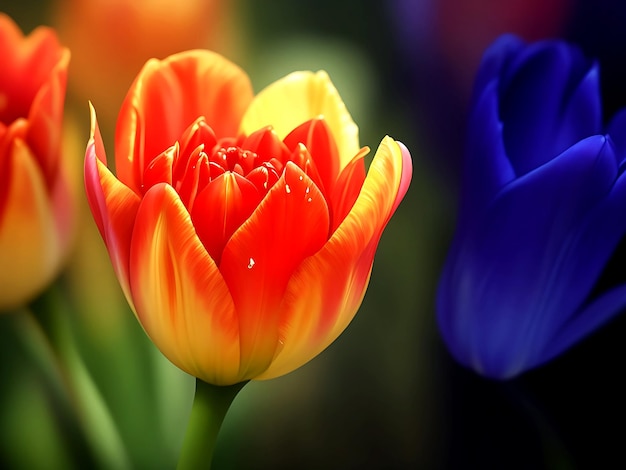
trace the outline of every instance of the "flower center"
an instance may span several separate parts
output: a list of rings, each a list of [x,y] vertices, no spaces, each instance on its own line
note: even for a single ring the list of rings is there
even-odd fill
[[[311,120],[297,127],[282,141],[270,127],[256,131],[247,136],[222,138],[218,139],[203,118],[199,118],[184,132],[179,141],[151,161],[144,171],[142,185],[143,193],[157,184],[165,182],[175,189],[190,215],[198,236],[211,256],[219,264],[224,246],[233,234],[250,216],[280,178],[287,163],[292,162],[299,167],[326,197],[333,191],[333,184],[336,179],[337,149],[328,128],[322,120]],[[309,152],[316,152],[320,170]],[[291,190],[287,184],[287,193]]]
[[[186,130],[179,141],[151,161],[144,171],[142,188],[144,192],[156,184],[163,182],[169,183],[178,193],[183,203],[191,214],[197,196],[211,183],[228,173],[240,176],[255,186],[261,199],[276,182],[282,173],[284,165],[289,158],[287,149],[275,136],[269,136],[271,129],[262,130],[247,138],[223,138],[218,140],[213,131],[203,119],[199,119]],[[254,145],[260,148],[251,150]]]

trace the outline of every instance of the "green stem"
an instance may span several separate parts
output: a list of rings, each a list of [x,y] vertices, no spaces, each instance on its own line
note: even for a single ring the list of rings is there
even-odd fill
[[[88,466],[96,463],[82,431],[82,423],[78,411],[74,405],[76,398],[73,391],[67,369],[64,364],[55,340],[57,332],[56,318],[68,314],[61,307],[54,285],[30,306],[10,314],[13,326],[14,339],[29,360],[41,381],[41,385],[45,392],[66,446],[73,453],[73,457]],[[54,291],[51,296],[48,291]]]
[[[120,439],[118,431],[113,424],[108,409],[90,375],[80,355],[72,327],[72,317],[75,313],[58,280],[54,283],[38,298],[29,306],[33,316],[27,317],[32,324],[36,326],[46,353],[43,358],[47,364],[40,359],[41,368],[53,393],[52,397],[57,406],[59,417],[64,420],[65,428],[64,432],[78,462],[87,467],[94,468],[97,462],[108,468],[129,468],[128,460]]]
[[[235,397],[245,384],[244,382],[229,386],[218,386],[209,384],[196,378],[196,389],[191,414],[177,468],[179,470],[210,469],[212,459],[218,434],[226,414]]]

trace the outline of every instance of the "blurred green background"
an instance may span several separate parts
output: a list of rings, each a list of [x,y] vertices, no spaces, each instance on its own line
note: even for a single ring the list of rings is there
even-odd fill
[[[247,384],[233,404],[219,438],[214,469],[588,468],[579,463],[620,455],[613,448],[619,438],[604,430],[607,420],[624,418],[616,381],[621,325],[582,345],[564,358],[511,384],[493,384],[457,367],[449,358],[436,333],[434,298],[438,274],[453,230],[465,117],[472,78],[484,47],[501,32],[514,31],[530,39],[566,35],[581,10],[578,2],[562,0],[543,7],[541,2],[383,1],[334,0],[210,1],[206,16],[178,29],[163,26],[175,10],[196,3],[192,0],[127,1],[140,13],[157,10],[147,31],[108,10],[118,0],[2,0],[0,10],[10,15],[26,33],[42,23],[57,28],[63,42],[72,49],[67,105],[69,126],[79,137],[67,146],[68,157],[82,162],[89,129],[87,100],[94,102],[111,160],[115,117],[125,90],[143,62],[152,55],[173,53],[178,44],[214,48],[245,68],[257,90],[292,71],[327,69],[360,130],[361,144],[375,148],[386,133],[406,144],[413,156],[414,174],[410,190],[382,236],[365,302],[349,328],[319,357],[284,378]],[[59,423],[54,414],[59,405],[32,366],[33,357],[41,357],[36,331],[24,322],[0,318],[0,467],[5,468],[77,468],[87,462],[102,468],[174,468],[193,396],[193,380],[168,363],[149,341],[127,307],[111,269],[106,251],[84,203],[81,234],[60,285],[76,311],[56,331],[65,355],[80,373],[60,378],[80,390],[73,399],[92,430],[84,442],[72,434],[72,423]],[[597,388],[611,389],[601,404]],[[142,42],[127,29],[151,39]],[[81,446],[97,449],[95,458]],[[120,61],[116,71],[108,60]]]

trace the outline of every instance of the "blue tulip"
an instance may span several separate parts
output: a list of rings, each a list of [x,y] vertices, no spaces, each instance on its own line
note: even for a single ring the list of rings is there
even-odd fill
[[[604,282],[607,266],[626,232],[626,177],[622,171],[626,152],[626,113],[620,113],[604,128],[602,120],[598,65],[586,58],[578,48],[558,40],[526,44],[515,36],[504,35],[486,51],[476,79],[466,147],[464,175],[457,229],[440,281],[437,302],[439,326],[445,343],[456,360],[486,377],[508,379],[550,360],[621,312],[626,305],[626,284]]]

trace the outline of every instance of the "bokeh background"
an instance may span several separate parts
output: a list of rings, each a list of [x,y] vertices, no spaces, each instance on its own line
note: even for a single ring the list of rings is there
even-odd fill
[[[379,0],[174,0],[0,0],[0,11],[9,14],[26,33],[41,24],[53,26],[72,53],[67,96],[67,157],[81,162],[89,131],[88,99],[95,104],[110,159],[117,110],[132,79],[149,57],[162,57],[186,48],[207,47],[224,54],[248,71],[256,90],[296,69],[327,70],[360,128],[361,144],[375,148],[386,133],[405,143],[414,157],[413,183],[380,242],[369,289],[358,315],[340,338],[315,360],[287,376],[270,381],[248,383],[236,399],[221,430],[214,469],[573,469],[626,467],[623,360],[626,356],[626,320],[623,315],[553,362],[506,383],[487,381],[453,363],[437,334],[434,299],[438,275],[453,233],[466,118],[473,77],[484,49],[501,33],[514,32],[528,40],[559,36],[579,44],[587,54],[600,60],[606,116],[626,104],[626,9],[619,0]],[[85,438],[74,436],[72,423],[58,422],[55,402],[31,362],[42,354],[19,332],[28,328],[0,318],[0,468],[80,468],[88,463],[96,468],[174,468],[193,396],[193,380],[169,364],[150,343],[126,305],[111,268],[106,251],[83,201],[81,229],[73,255],[61,279],[59,293],[67,296],[71,313],[55,330],[78,373],[66,378],[78,390],[72,400],[91,430]]]

